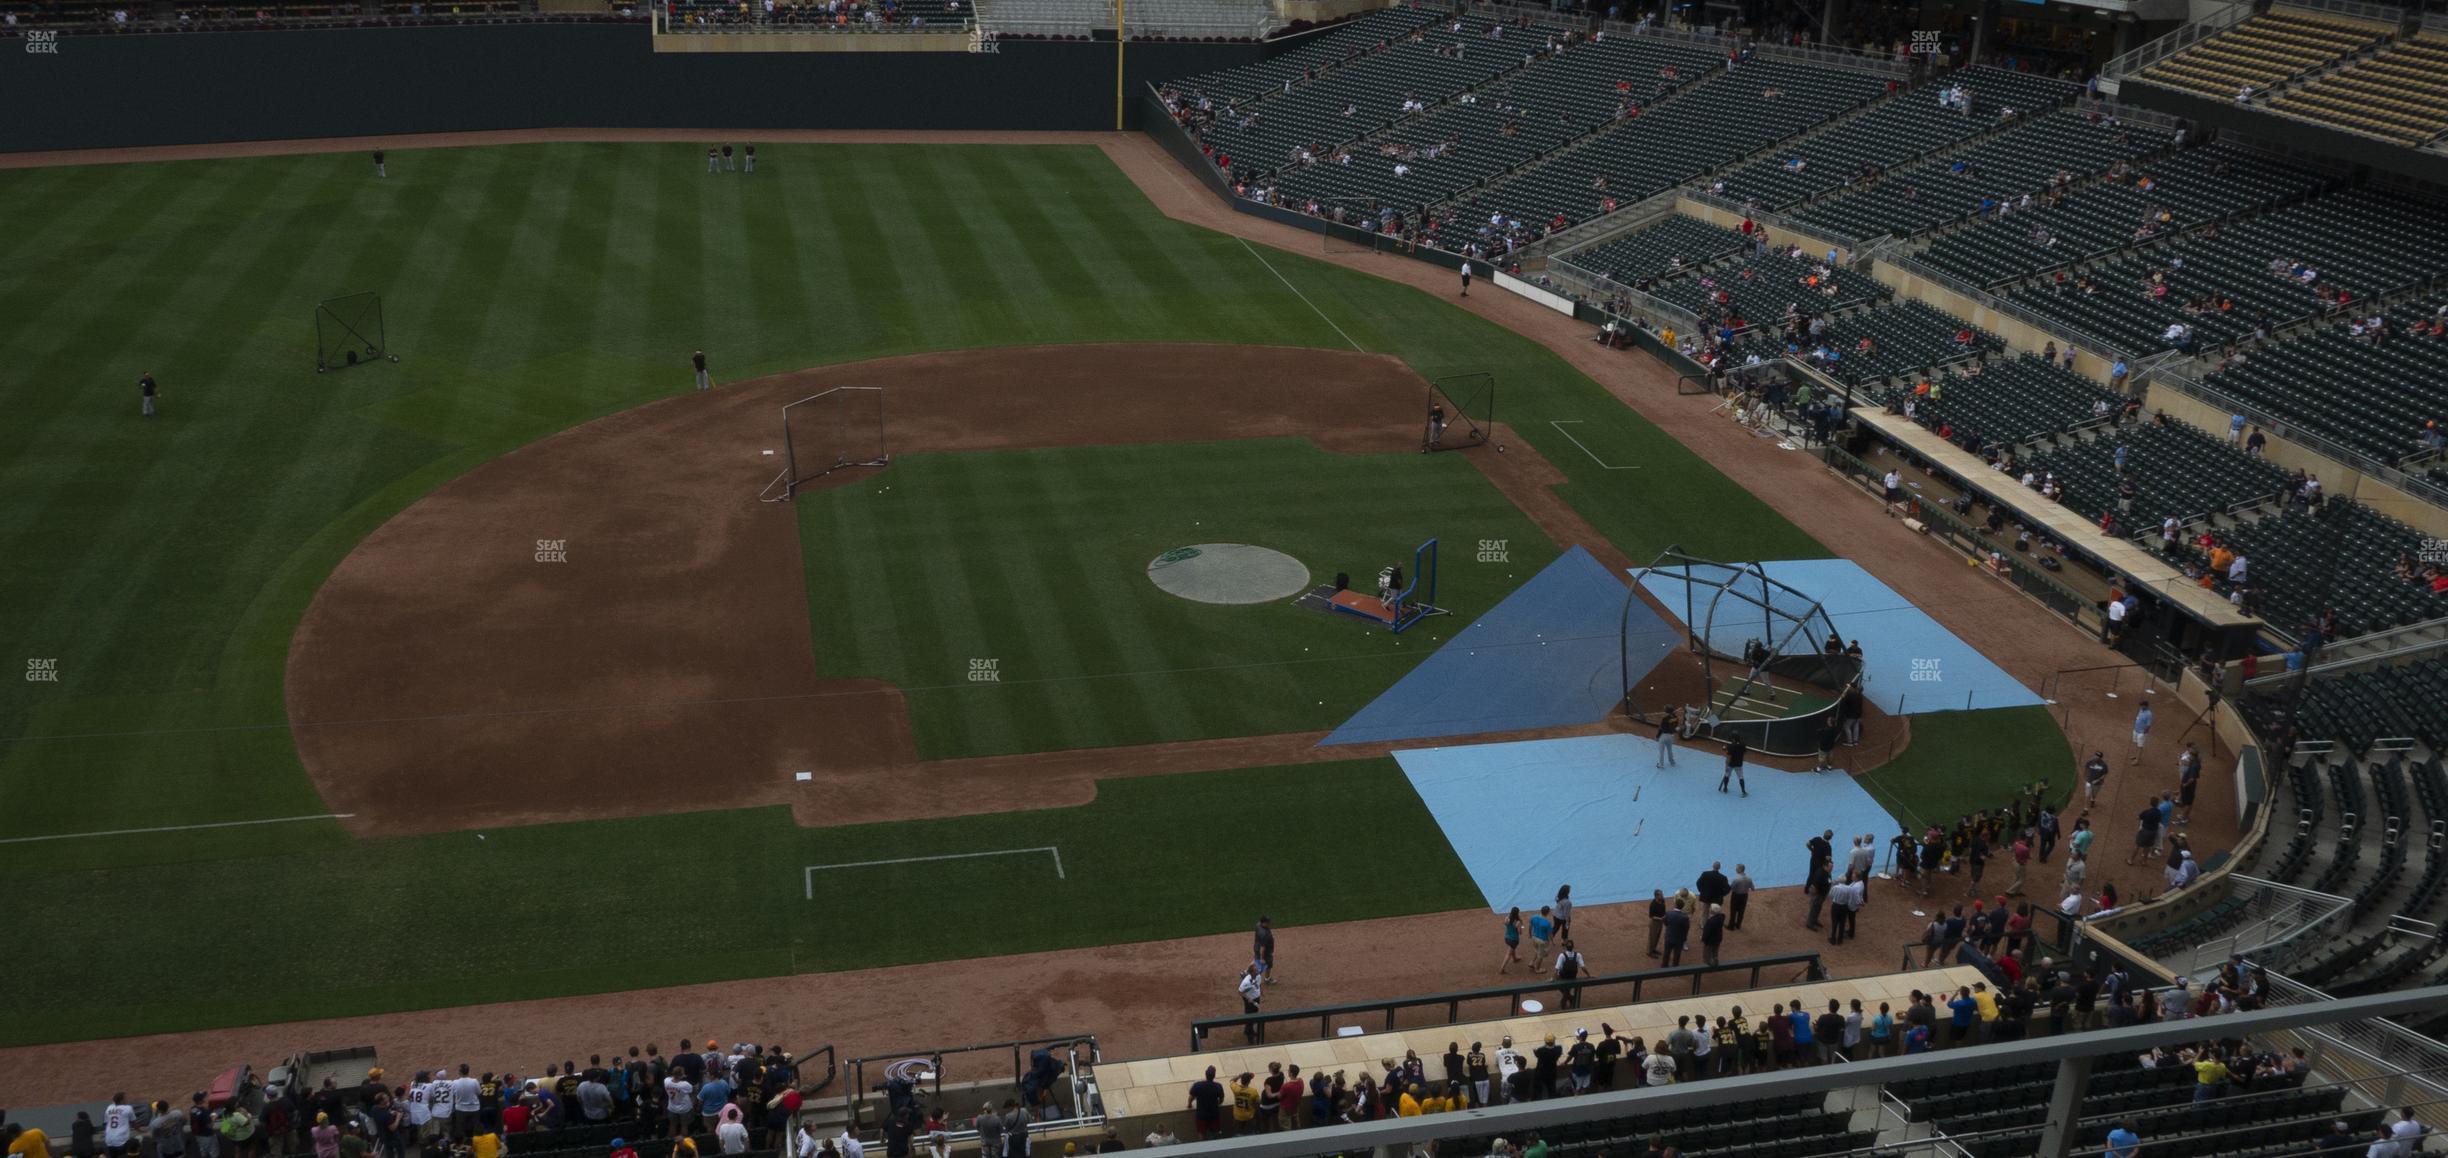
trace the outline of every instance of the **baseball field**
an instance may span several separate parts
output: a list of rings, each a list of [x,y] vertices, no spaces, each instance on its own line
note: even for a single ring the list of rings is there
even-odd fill
[[[1619,567],[1671,546],[1723,560],[1824,558],[1831,551],[1544,347],[1414,287],[1173,220],[1093,145],[766,145],[757,174],[707,174],[695,143],[601,143],[395,150],[380,180],[361,154],[322,154],[0,170],[0,204],[40,226],[1,269],[0,649],[28,674],[0,691],[0,882],[17,925],[0,1046],[1173,938],[1245,928],[1251,903],[1229,877],[1252,860],[1305,886],[1268,902],[1279,926],[1474,907],[1480,894],[1384,745],[1318,753],[1314,743],[1575,541]],[[1439,600],[1462,613],[1394,636],[1344,616],[1178,600],[1147,581],[1150,561],[1194,543],[1261,543],[1360,586],[1429,537],[1445,543]],[[2071,764],[2043,707],[1922,718],[1896,761],[1862,779],[1898,816],[1945,820]],[[829,474],[788,504],[761,503],[784,403],[835,385],[885,385],[892,465]],[[1417,453],[1427,381],[1494,374],[1505,452]],[[393,362],[315,372],[317,301],[378,292]],[[690,353],[703,349],[718,386],[691,391]],[[137,379],[160,381],[159,413],[140,417]]]

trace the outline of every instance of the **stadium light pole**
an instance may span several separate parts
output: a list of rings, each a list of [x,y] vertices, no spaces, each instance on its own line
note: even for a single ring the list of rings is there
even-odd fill
[[[1124,98],[1125,88],[1124,53],[1127,40],[1127,31],[1125,19],[1125,0],[1115,0],[1114,10],[1116,21],[1115,111],[1114,130],[1120,133],[1124,128]]]

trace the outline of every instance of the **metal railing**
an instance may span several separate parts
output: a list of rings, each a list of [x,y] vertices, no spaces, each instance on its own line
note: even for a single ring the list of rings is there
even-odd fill
[[[411,11],[408,5],[367,4],[359,8],[317,12],[267,10],[259,19],[250,9],[243,14],[182,18],[178,15],[155,16],[151,7],[129,8],[125,24],[93,14],[47,16],[38,12],[21,13],[19,25],[0,27],[0,43],[24,39],[28,32],[41,31],[73,36],[108,35],[152,35],[311,29],[476,26],[480,25],[646,23],[649,13],[639,10],[576,13],[503,10],[454,12],[438,3],[421,12]]]
[[[2255,13],[2249,0],[2237,0],[2201,18],[2190,22],[2173,32],[2134,49],[2109,61],[2100,71],[2101,78],[2120,82],[2159,62],[2243,21]]]
[[[2343,914],[2351,914],[2353,899],[2232,872],[2226,876],[2227,898],[2217,908],[2170,932],[2180,931],[2206,921],[2237,921],[2231,933],[2194,944],[2182,954],[2161,958],[2179,973],[2195,973],[2215,967],[2232,955],[2254,956],[2277,950],[2307,933],[2327,928]]]
[[[2304,1041],[2319,1065],[2352,1076],[2379,1076],[2388,1086],[2373,1100],[2384,1106],[2448,1105],[2448,1044],[2415,1032],[2388,1018],[2369,1018],[2283,1031]],[[2333,1003],[2339,999],[2276,972],[2267,972],[2267,1005],[2274,1009],[2299,1009]]]
[[[820,1093],[831,1086],[839,1074],[835,1047],[829,1042],[812,1050],[794,1055],[794,1062],[798,1067],[800,1076],[799,1087],[804,1092],[810,1094]],[[823,1077],[819,1080],[809,1081],[809,1071],[812,1060],[821,1053],[824,1061]]]
[[[1757,224],[1785,232],[1813,242],[1815,248],[1840,248],[1858,253],[1865,245],[1865,240],[1816,225],[1805,226],[1797,224],[1793,218],[1764,208],[1751,208],[1731,198],[1710,192],[1704,186],[1681,190],[1682,195],[1690,200],[1735,214],[1747,216]]]
[[[1621,298],[1636,312],[1673,327],[1685,334],[1699,335],[1702,323],[1695,313],[1651,294],[1620,283],[1603,273],[1591,270],[1560,259],[1549,259],[1544,272],[1550,277],[1562,280],[1581,292],[1586,302],[1603,310],[1607,299]],[[1621,311],[1604,311],[1619,317],[1624,317]]]
[[[823,22],[753,21],[693,23],[684,20],[674,24],[663,10],[657,8],[653,14],[653,31],[659,35],[821,36],[917,34],[956,34],[974,31],[979,23],[974,16],[964,16],[961,20],[913,24],[905,22],[868,22],[856,19],[840,24]]]
[[[2132,360],[2126,353],[2107,344],[2090,338],[2078,339],[2068,336],[2064,322],[2047,317],[1946,272],[1924,263],[1917,257],[1888,258],[1896,268],[1914,278],[1926,280],[1969,300],[1975,308],[1989,310],[2032,328],[2060,347],[2093,352],[2112,360]]]
[[[1923,1079],[1957,1079],[1966,1074],[2039,1064],[2058,1064],[2196,1043],[2206,1034],[2203,1022],[2183,1019],[1897,1056],[1495,1106],[1477,1107],[1467,1111],[1262,1134],[1168,1148],[1168,1154],[1188,1158],[1302,1158],[1327,1153],[1361,1154],[1380,1146],[1395,1154],[1421,1142],[1503,1135],[1513,1138],[1575,1124],[1620,1120]],[[2251,1040],[2286,1033],[2333,1032],[2328,1027],[2438,1008],[2448,1001],[2448,987],[2432,987],[2221,1015],[2210,1022],[2218,1036]],[[2052,1126],[2037,1153],[2064,1154],[2072,1122]],[[2378,1081],[2403,1080],[2405,1059],[2373,1075]],[[1481,1153],[1455,1146],[1453,1153]],[[1958,1134],[1958,1143],[1975,1136]]]
[[[2148,370],[2147,383],[2151,385],[2164,385],[2178,393],[2212,405],[2229,414],[2241,414],[2271,436],[2285,440],[2428,503],[2448,507],[2448,488],[2318,434],[2279,418],[2188,376],[2167,369]],[[2141,380],[2145,372],[2137,369],[2133,378]]]
[[[2399,27],[2404,25],[2408,17],[2408,10],[2400,6],[2366,2],[2368,0],[2284,0],[2272,6],[2273,11],[2289,9],[2334,14]]]
[[[1547,254],[1549,260],[1598,245],[1672,215],[1683,190],[1679,188],[1669,188],[1637,202],[1543,238],[1522,249],[1517,256],[1526,263]]]
[[[941,1106],[947,1056],[973,1053],[1010,1054],[1010,1083],[1017,1089],[1028,1072],[1028,1053],[1041,1048],[1063,1053],[1068,1067],[1059,1080],[1072,1094],[1068,1113],[1042,1119],[1040,1128],[1051,1129],[1102,1122],[1102,1109],[1096,1105],[1087,1072],[1102,1059],[1094,1035],[1082,1035],[947,1047],[929,1047],[853,1058],[845,1063],[851,1079],[842,1094],[850,1132],[860,1129],[864,1102],[884,1087],[868,1083],[869,1068],[873,1065],[886,1080],[898,1079],[929,1088],[932,1103]],[[964,1079],[968,1082],[1005,1080],[999,1068],[982,1079]],[[1056,1110],[1063,1110],[1057,1097]]]
[[[1761,988],[1763,975],[1799,966],[1795,976],[1768,976],[1770,983],[1782,984],[1797,980],[1820,980],[1826,976],[1817,952],[1801,952],[1726,961],[1676,966],[1629,973],[1539,982],[1282,1011],[1203,1019],[1191,1023],[1190,1049],[1197,1053],[1211,1032],[1244,1030],[1247,1042],[1260,1045],[1269,1041],[1268,1027],[1315,1020],[1318,1038],[1336,1037],[1335,1019],[1383,1014],[1383,1030],[1397,1030],[1397,1013],[1408,1010],[1443,1008],[1444,1025],[1462,1022],[1464,1003],[1504,1001],[1503,1012],[1487,1018],[1520,1016],[1525,998],[1557,993],[1563,1007],[1578,1007],[1593,990],[1609,990],[1609,1005],[1644,1001],[1643,987],[1689,981],[1682,993],[1701,993],[1708,978],[1741,975],[1746,981],[1744,988]],[[1628,995],[1614,991],[1629,985]]]

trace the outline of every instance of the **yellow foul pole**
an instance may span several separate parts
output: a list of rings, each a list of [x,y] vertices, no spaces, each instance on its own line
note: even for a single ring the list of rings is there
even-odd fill
[[[1116,36],[1116,67],[1115,71],[1116,91],[1114,129],[1118,132],[1124,129],[1124,51],[1127,38],[1124,18],[1125,0],[1115,0]]]

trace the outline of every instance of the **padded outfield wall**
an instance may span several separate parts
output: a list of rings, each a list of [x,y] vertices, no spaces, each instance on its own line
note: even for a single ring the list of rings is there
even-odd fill
[[[25,54],[16,41],[0,41],[0,109],[0,152],[510,129],[589,128],[1097,130],[1114,128],[1113,43],[1004,41],[994,53],[655,53],[648,25],[637,23],[298,30],[61,37],[55,54]],[[1258,44],[1133,43],[1127,52],[1128,88],[1256,61],[1266,53]],[[1126,103],[1134,128],[1141,103]]]

